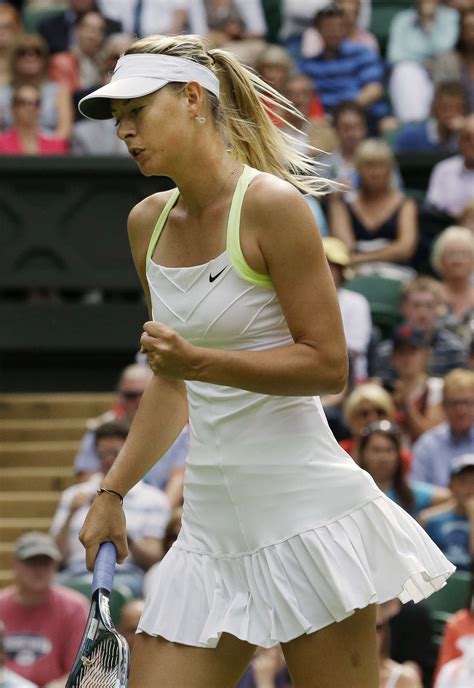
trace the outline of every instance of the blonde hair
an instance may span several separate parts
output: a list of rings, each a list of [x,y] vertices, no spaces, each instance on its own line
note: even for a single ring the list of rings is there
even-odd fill
[[[474,392],[474,371],[459,368],[451,371],[446,375],[444,377],[443,398],[446,399],[450,392],[467,391]]]
[[[278,111],[282,110],[305,119],[289,100],[263,81],[258,75],[243,65],[229,52],[219,49],[208,49],[201,36],[187,35],[172,36],[151,36],[138,40],[124,54],[151,53],[162,54],[189,59],[208,68],[217,75],[220,83],[220,99],[207,91],[212,114],[221,131],[234,159],[261,171],[270,173],[284,179],[303,192],[315,195],[328,192],[335,184],[316,175],[314,159],[294,149],[294,137],[281,131],[268,116],[270,112],[283,123],[294,129]]]
[[[360,169],[366,162],[379,161],[387,162],[392,168],[394,163],[394,155],[389,145],[381,139],[373,138],[369,138],[365,140],[357,147],[354,158],[354,164],[357,170],[360,171]]]
[[[422,275],[412,279],[403,286],[402,291],[402,301],[405,302],[412,293],[419,292],[430,292],[440,302],[442,298],[442,286],[440,282],[434,278],[426,275]]]
[[[374,382],[369,382],[358,385],[349,395],[344,404],[343,411],[344,419],[348,424],[354,415],[360,403],[366,401],[376,406],[379,406],[385,409],[389,420],[393,420],[395,413],[395,409],[393,401],[389,393],[380,385]]]
[[[431,263],[434,269],[438,273],[440,273],[442,255],[449,243],[456,241],[463,241],[470,249],[474,259],[474,237],[471,231],[467,228],[460,226],[453,225],[443,230],[433,244],[431,255]]]

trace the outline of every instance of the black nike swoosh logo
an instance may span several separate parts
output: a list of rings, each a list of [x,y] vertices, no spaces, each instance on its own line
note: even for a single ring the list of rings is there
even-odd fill
[[[213,282],[223,273],[227,266],[225,266],[222,270],[215,275],[214,276],[210,274],[209,275],[209,282],[211,283]]]

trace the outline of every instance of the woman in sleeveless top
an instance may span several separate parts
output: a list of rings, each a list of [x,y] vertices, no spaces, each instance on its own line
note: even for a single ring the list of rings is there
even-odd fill
[[[405,197],[403,193],[392,188],[394,164],[393,153],[384,141],[373,139],[369,139],[360,144],[355,155],[355,166],[359,174],[360,180],[359,188],[354,199],[348,202],[342,199],[332,198],[330,205],[330,230],[332,234],[343,241],[351,252],[352,264],[358,273],[368,274],[377,273],[395,277],[408,276],[413,272],[404,267],[410,260],[415,252],[418,234],[416,208],[414,201]]]
[[[155,374],[142,398],[126,444],[94,500],[80,535],[90,569],[101,541],[113,540],[121,562],[128,551],[120,499],[169,447],[190,418],[190,450],[186,462],[182,527],[177,539],[160,564],[141,619],[133,650],[130,688],[231,688],[243,673],[257,646],[268,647],[281,643],[294,688],[378,687],[374,602],[390,599],[420,600],[440,587],[454,569],[416,522],[379,490],[372,479],[342,450],[330,432],[317,395],[341,391],[347,376],[347,357],[336,293],[313,216],[300,191],[318,193],[326,182],[311,175],[312,161],[291,149],[290,140],[272,124],[264,104],[293,107],[228,52],[207,48],[198,36],[147,37],[134,44],[119,61],[111,82],[81,100],[80,109],[86,116],[98,119],[116,118],[118,132],[144,175],[167,175],[175,181],[177,189],[152,195],[130,211],[129,231],[132,253],[148,300],[150,317],[140,341]]]

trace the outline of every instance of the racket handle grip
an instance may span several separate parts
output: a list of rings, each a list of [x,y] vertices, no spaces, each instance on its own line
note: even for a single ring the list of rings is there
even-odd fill
[[[116,562],[116,550],[114,544],[111,542],[103,542],[100,546],[95,562],[92,585],[92,594],[100,588],[106,589],[109,593],[112,589]]]

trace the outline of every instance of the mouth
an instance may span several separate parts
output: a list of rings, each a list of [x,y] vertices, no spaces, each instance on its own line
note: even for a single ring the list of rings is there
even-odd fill
[[[129,149],[129,152],[132,157],[134,160],[138,160],[141,155],[144,151],[145,150],[138,147],[133,147]]]

